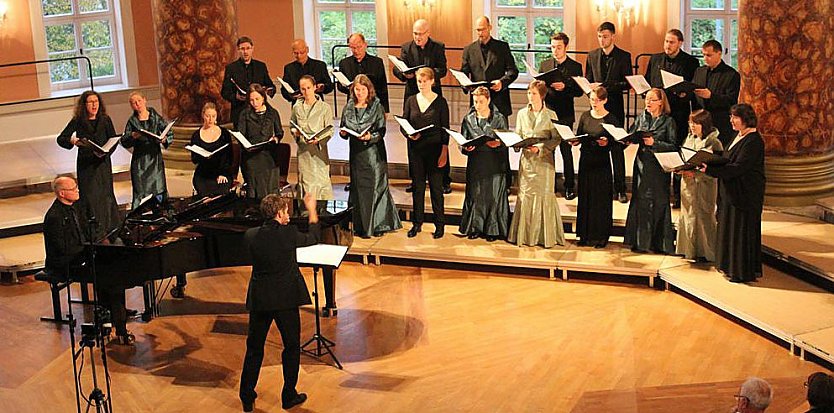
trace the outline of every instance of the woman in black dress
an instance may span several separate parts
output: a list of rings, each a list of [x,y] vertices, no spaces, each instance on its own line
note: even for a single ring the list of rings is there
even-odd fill
[[[264,142],[268,143],[243,150],[241,156],[241,169],[244,180],[248,187],[247,194],[250,198],[260,199],[271,193],[278,193],[280,189],[280,171],[276,161],[278,154],[278,143],[283,136],[283,129],[278,111],[271,107],[266,100],[267,94],[265,88],[259,84],[255,83],[250,85],[248,96],[250,105],[241,112],[238,123],[239,132],[244,135],[253,146]]]
[[[632,178],[632,196],[629,206],[625,231],[624,244],[630,245],[633,252],[652,252],[664,254],[675,254],[675,235],[671,219],[670,196],[671,175],[663,170],[654,154],[656,152],[668,152],[677,151],[675,122],[670,115],[670,107],[664,91],[653,87],[647,94],[645,100],[646,109],[637,119],[630,132],[642,131],[651,134],[640,141],[634,163]]]
[[[714,165],[702,165],[701,170],[709,175],[719,179],[719,192],[716,258],[716,267],[732,282],[746,282],[753,281],[762,275],[761,246],[761,217],[763,206],[765,186],[764,164],[765,160],[764,142],[757,130],[757,117],[753,108],[748,104],[736,104],[730,110],[732,128],[738,132],[726,153],[729,163],[720,166]]]
[[[57,144],[68,150],[78,146],[77,165],[77,173],[80,201],[84,203],[96,221],[94,238],[99,239],[119,225],[119,214],[113,187],[112,169],[110,153],[104,154],[96,151],[85,141],[89,140],[100,146],[105,144],[109,139],[117,136],[111,120],[98,93],[93,91],[85,91],[80,97],[74,110],[74,116],[57,138]],[[86,227],[86,223],[81,223],[82,227]]]
[[[450,123],[448,104],[443,97],[432,91],[435,75],[431,68],[422,68],[417,70],[416,76],[419,93],[408,98],[404,105],[403,116],[416,130],[433,124],[435,126],[410,136],[402,127],[401,132],[408,140],[409,153],[411,157],[413,224],[407,235],[413,238],[420,232],[424,218],[424,201],[426,182],[428,177],[432,208],[435,219],[435,231],[432,237],[436,239],[443,237],[445,229],[444,198],[443,191],[443,176],[442,169],[448,160],[448,135],[443,128],[448,128]]]
[[[598,87],[590,93],[591,110],[581,114],[577,127],[577,135],[587,134],[587,137],[570,143],[574,145],[581,145],[581,154],[579,162],[579,174],[577,220],[576,233],[578,246],[592,246],[596,248],[603,248],[607,245],[612,225],[612,170],[610,158],[610,145],[607,133],[603,127],[603,123],[621,126],[619,119],[605,108],[608,96],[607,90],[603,87]]]
[[[232,149],[231,144],[231,135],[227,129],[220,127],[216,124],[217,116],[216,105],[212,102],[208,102],[203,105],[201,116],[203,123],[201,128],[194,132],[191,138],[190,145],[199,147],[210,153],[222,148],[223,149],[207,158],[194,152],[191,153],[191,160],[196,166],[192,181],[194,189],[199,197],[218,195],[230,192],[234,178]]]
[[[462,146],[462,153],[468,156],[466,172],[466,191],[459,231],[470,239],[481,237],[490,242],[507,237],[509,224],[509,205],[508,201],[509,189],[506,171],[509,167],[508,148],[504,146],[494,133],[494,129],[508,129],[507,120],[502,114],[491,107],[489,90],[485,87],[478,87],[472,94],[474,106],[464,118],[461,126],[463,136],[469,140],[483,136],[489,137],[485,143],[475,146]]]

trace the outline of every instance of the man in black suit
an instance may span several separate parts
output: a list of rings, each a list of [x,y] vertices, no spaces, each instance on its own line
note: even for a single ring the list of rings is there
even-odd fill
[[[353,33],[348,38],[348,44],[352,54],[339,61],[338,69],[351,81],[359,74],[364,74],[368,76],[374,86],[375,92],[386,113],[390,113],[389,104],[386,70],[382,59],[367,53],[367,43],[363,33]],[[342,92],[349,95],[349,88],[337,83],[337,88]]]
[[[285,88],[281,87],[281,93],[285,100],[292,104],[301,96],[299,89],[299,81],[302,76],[309,75],[316,79],[315,92],[321,97],[330,93],[333,89],[333,84],[327,69],[326,63],[309,57],[309,48],[304,39],[296,39],[292,44],[292,53],[295,60],[285,65],[283,73],[283,80],[287,83],[295,90],[294,94],[289,93]]]
[[[495,82],[489,86],[492,104],[508,118],[512,113],[512,106],[509,87],[517,78],[519,73],[516,63],[507,42],[492,38],[491,33],[492,27],[488,17],[482,16],[477,19],[475,24],[478,40],[466,46],[463,51],[461,71],[468,76],[474,82],[486,81]]]
[[[299,306],[311,304],[310,294],[297,263],[296,248],[317,244],[319,236],[318,218],[315,198],[310,194],[305,194],[304,203],[309,215],[309,233],[301,233],[295,225],[288,225],[290,219],[287,201],[276,194],[270,194],[263,198],[260,205],[263,216],[268,218],[261,227],[248,229],[245,234],[245,241],[252,258],[252,273],[248,288],[246,306],[249,312],[249,321],[246,352],[242,371],[239,396],[245,412],[252,412],[257,394],[255,390],[264,355],[264,346],[270,326],[274,321],[278,328],[283,342],[282,361],[284,383],[281,395],[282,407],[286,410],[307,400],[307,394],[297,392],[296,387],[300,366],[300,324]]]
[[[248,92],[250,84],[258,83],[265,87],[269,96],[275,96],[275,86],[269,75],[266,64],[260,61],[253,59],[254,45],[251,38],[244,36],[237,40],[239,59],[227,65],[225,71],[221,94],[223,98],[231,103],[231,120],[237,129],[240,113],[248,104]]]
[[[702,47],[705,64],[696,70],[692,82],[704,88],[695,89],[695,106],[705,109],[711,113],[715,127],[719,130],[719,139],[726,150],[735,136],[730,123],[730,108],[738,102],[740,87],[740,74],[734,69],[722,61],[723,48],[720,42],[713,40],[707,40]]]
[[[45,268],[50,274],[63,278],[71,278],[75,281],[90,281],[90,271],[84,245],[89,238],[90,215],[83,202],[77,204],[79,198],[78,183],[73,177],[57,177],[52,183],[52,188],[56,198],[44,217],[43,228],[45,251]],[[110,311],[111,321],[117,337],[117,344],[132,345],[136,339],[126,328],[125,287],[106,282],[99,278],[96,292],[99,304]]]
[[[698,60],[681,49],[684,40],[683,33],[677,29],[671,29],[665,34],[664,43],[664,52],[652,55],[647,67],[646,76],[651,86],[657,88],[664,89],[661,72],[663,70],[681,76],[687,81],[691,82],[695,72],[699,65]],[[675,93],[667,90],[667,97],[671,111],[670,116],[674,119],[676,126],[676,144],[679,146],[683,144],[689,131],[688,122],[691,111],[691,102],[693,95],[685,91]],[[680,208],[680,188],[681,176],[673,173],[673,208]]]
[[[430,37],[430,29],[428,21],[420,19],[413,23],[413,40],[402,45],[400,59],[409,67],[416,67],[421,65],[431,68],[435,73],[435,78],[432,90],[442,97],[441,79],[447,75],[447,63],[444,43],[436,41]],[[406,83],[403,102],[404,106],[409,97],[418,93],[415,72],[404,73],[394,66],[393,73],[396,78]],[[447,158],[446,166],[441,169],[443,174],[443,192],[447,194],[451,192],[450,164]],[[410,184],[406,187],[406,192],[411,192],[412,188]],[[411,170],[411,157],[409,153],[409,169]]]
[[[597,36],[600,48],[590,51],[586,62],[585,77],[592,83],[598,83],[608,91],[608,100],[606,104],[606,109],[620,119],[625,125],[625,109],[623,91],[631,89],[625,77],[632,74],[631,57],[630,53],[619,48],[615,44],[615,25],[610,22],[604,22],[598,27]],[[625,183],[625,163],[622,145],[611,145],[611,152],[615,196],[622,203],[628,202]]]
[[[548,91],[545,97],[545,105],[556,113],[559,123],[573,128],[575,117],[574,98],[584,95],[581,89],[571,78],[575,76],[582,76],[582,68],[581,64],[567,56],[567,47],[569,43],[569,37],[564,33],[560,32],[551,37],[550,42],[552,57],[540,63],[539,73],[544,73],[556,69],[560,74],[559,79],[546,75],[543,79],[548,86]],[[564,168],[564,177],[565,199],[570,200],[575,198],[575,173],[572,154],[572,145],[563,140],[560,144],[560,151],[562,156]]]

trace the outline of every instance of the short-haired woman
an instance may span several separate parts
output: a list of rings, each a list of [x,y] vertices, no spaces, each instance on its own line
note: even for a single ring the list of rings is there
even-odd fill
[[[133,148],[131,162],[131,180],[133,192],[132,208],[138,207],[141,200],[150,195],[167,198],[167,189],[164,163],[162,153],[162,148],[168,148],[173,141],[173,130],[169,129],[162,141],[140,132],[142,130],[156,134],[161,134],[167,126],[166,120],[153,108],[147,106],[147,99],[141,91],[133,91],[129,96],[129,102],[133,112],[126,125],[120,143],[126,148]]]
[[[401,127],[401,133],[407,138],[411,163],[412,196],[413,208],[412,218],[413,224],[407,235],[412,238],[420,232],[424,218],[424,202],[426,178],[429,182],[430,194],[435,223],[435,231],[432,237],[436,239],[443,237],[445,230],[444,197],[443,190],[443,175],[441,170],[448,161],[448,133],[442,128],[448,128],[450,123],[448,105],[445,98],[432,91],[435,75],[431,68],[419,68],[416,73],[417,85],[419,93],[408,98],[404,105],[403,116],[416,130],[432,125],[432,128],[410,135]]]

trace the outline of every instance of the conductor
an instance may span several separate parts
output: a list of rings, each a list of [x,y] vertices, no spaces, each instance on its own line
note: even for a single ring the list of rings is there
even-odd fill
[[[296,248],[316,244],[319,240],[319,229],[315,198],[309,193],[304,196],[304,204],[309,214],[309,232],[303,233],[294,225],[288,225],[290,220],[287,201],[276,194],[270,194],[264,197],[260,204],[262,214],[269,218],[259,227],[246,230],[245,241],[252,258],[252,272],[247,294],[246,306],[249,312],[249,322],[247,342],[239,393],[244,412],[252,412],[257,394],[255,390],[264,355],[264,345],[271,323],[275,322],[281,335],[283,345],[282,360],[284,383],[281,396],[283,410],[305,402],[307,394],[297,392],[296,387],[300,366],[300,324],[299,306],[311,304],[310,294],[297,263]]]

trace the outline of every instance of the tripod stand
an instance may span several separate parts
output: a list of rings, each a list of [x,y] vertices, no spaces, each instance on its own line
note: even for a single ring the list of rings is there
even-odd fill
[[[341,364],[331,349],[337,344],[322,335],[321,330],[319,298],[317,275],[320,268],[319,266],[313,266],[313,272],[314,290],[313,294],[314,298],[315,322],[316,329],[314,335],[306,342],[301,347],[302,352],[319,360],[326,354],[330,356],[338,369],[343,369]],[[307,349],[308,346],[312,346],[315,343],[315,348]]]

